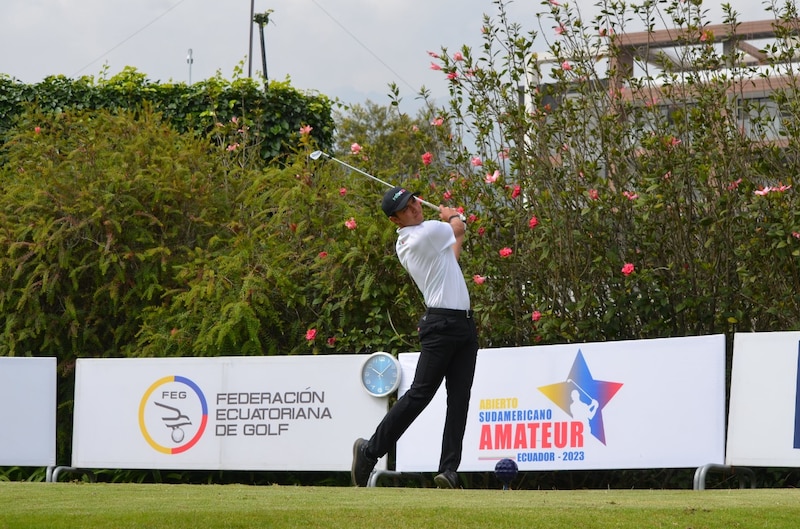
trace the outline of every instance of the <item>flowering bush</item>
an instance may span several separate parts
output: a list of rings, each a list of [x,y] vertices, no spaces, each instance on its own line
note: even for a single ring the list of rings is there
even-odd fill
[[[554,35],[541,36],[510,20],[501,0],[496,17],[484,16],[481,48],[432,53],[432,69],[441,72],[450,92],[449,103],[431,111],[452,128],[439,137],[447,167],[446,180],[452,202],[481,215],[471,225],[462,262],[466,274],[493,278],[472,294],[485,345],[640,338],[756,330],[795,329],[800,317],[798,262],[800,255],[798,207],[793,184],[797,168],[793,152],[800,138],[797,77],[771,94],[769,103],[732,97],[753,79],[776,82],[745,62],[735,49],[718,47],[700,2],[668,2],[608,5],[591,21],[572,3],[549,2],[538,26],[555,28]],[[675,47],[680,60],[656,65],[634,54],[634,68],[623,69],[621,41],[633,23],[656,32],[655,20],[685,33]],[[793,63],[780,62],[793,50],[790,29],[777,8],[773,72],[792,74]],[[539,63],[535,50],[544,38],[553,61]],[[533,307],[546,307],[547,317],[530,326]],[[739,22],[726,8],[724,24],[732,33]],[[692,71],[677,71],[679,62],[693,65]]]

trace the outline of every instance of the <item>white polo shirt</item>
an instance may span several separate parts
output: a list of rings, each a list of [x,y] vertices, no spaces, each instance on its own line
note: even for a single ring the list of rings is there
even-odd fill
[[[409,226],[397,229],[398,239],[396,243],[396,251],[400,262],[409,273],[423,295],[426,306],[432,308],[460,309],[465,310],[470,308],[470,301],[466,283],[452,247],[456,240],[452,227],[447,223],[435,220],[429,220],[415,226]]]

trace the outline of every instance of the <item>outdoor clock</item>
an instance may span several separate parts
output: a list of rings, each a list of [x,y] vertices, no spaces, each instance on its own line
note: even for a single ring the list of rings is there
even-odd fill
[[[365,390],[371,395],[377,397],[385,397],[397,390],[400,382],[401,370],[399,361],[389,353],[383,352],[377,352],[368,356],[361,369],[361,383]]]

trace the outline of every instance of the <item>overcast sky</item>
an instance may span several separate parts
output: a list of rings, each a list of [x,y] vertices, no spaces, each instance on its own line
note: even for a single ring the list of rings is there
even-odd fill
[[[293,87],[303,90],[314,90],[352,104],[369,100],[386,105],[387,83],[396,82],[409,105],[422,84],[440,98],[447,97],[444,75],[429,68],[431,60],[426,51],[457,50],[463,43],[476,48],[481,42],[480,30],[484,13],[496,18],[497,6],[490,0],[0,0],[0,72],[26,83],[35,83],[50,75],[62,74],[72,78],[88,75],[98,76],[106,64],[111,76],[126,66],[133,66],[152,80],[186,82],[207,79],[218,71],[228,79],[242,60],[246,76],[249,63],[251,1],[257,14],[273,9],[265,34],[268,78],[290,79]],[[527,29],[539,29],[535,14],[546,9],[540,0],[516,0],[508,7],[513,19]],[[733,0],[729,3],[741,14],[741,22],[771,18],[759,0]],[[262,72],[259,32],[254,27],[252,72]],[[712,23],[722,23],[718,2],[707,1]],[[585,14],[595,7],[596,0],[574,0]],[[191,48],[193,60],[191,68],[186,59]]]

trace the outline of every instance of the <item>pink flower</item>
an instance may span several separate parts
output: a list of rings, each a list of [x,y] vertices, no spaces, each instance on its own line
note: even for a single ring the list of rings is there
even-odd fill
[[[630,200],[635,200],[639,195],[633,192],[625,191],[622,192],[623,196],[624,196]]]
[[[507,147],[502,150],[503,151],[498,152],[498,157],[501,159],[508,159],[509,157],[509,148]]]
[[[356,221],[352,216],[349,220],[345,221],[345,225],[349,230],[353,230],[357,228],[357,223]]]
[[[356,155],[360,153],[362,149],[362,148],[358,143],[355,143],[351,144],[350,149],[351,154]]]
[[[40,134],[41,130],[41,127],[37,126],[34,129],[35,134]]]
[[[500,252],[499,253],[500,257],[505,258],[509,257],[513,252],[512,248],[506,247],[505,247],[498,251]]]
[[[318,255],[318,258],[323,259],[327,257],[328,255],[328,253],[324,251],[320,251]]]
[[[228,144],[227,151],[231,152],[236,150],[239,146],[238,142],[233,144],[229,145]]]
[[[345,196],[347,193],[347,189],[345,187],[341,187],[339,191],[340,196]]]
[[[473,214],[470,214],[468,218],[468,222],[471,223],[473,223],[477,221],[477,215]]]
[[[300,127],[299,131],[301,135],[308,135],[313,129],[310,125],[306,125],[301,127]]]
[[[315,340],[316,334],[317,334],[317,330],[312,328],[312,329],[307,330],[305,337],[306,340],[311,341]]]
[[[499,170],[495,170],[493,174],[487,174],[485,178],[485,183],[490,184],[495,183],[498,179],[500,175]]]
[[[453,56],[453,60],[456,61],[463,61],[464,59],[464,57],[462,53],[460,52],[455,52]]]
[[[483,236],[485,233],[485,227],[480,227],[478,230],[478,234],[479,236]]]
[[[793,230],[792,235],[793,237],[797,239],[800,239],[800,232],[794,231]]]
[[[458,72],[454,71],[453,72],[449,72],[447,75],[447,77],[449,80],[453,80],[458,78]]]
[[[598,200],[599,198],[599,192],[595,189],[590,189],[588,192],[589,198],[592,200]]]
[[[442,117],[436,117],[431,123],[432,126],[440,126],[442,125],[444,120],[443,119]]]
[[[441,70],[441,66],[440,66],[437,64],[432,62],[430,65],[430,69],[434,70],[436,71]]]
[[[727,187],[728,190],[733,190],[737,189],[742,180],[741,178],[740,178],[735,181],[730,183]]]
[[[328,346],[334,346],[336,341],[336,338],[334,337],[329,337],[326,342]]]
[[[486,279],[486,277],[477,274],[473,276],[473,281],[477,284],[479,285],[484,283]]]
[[[438,59],[439,57],[439,55],[435,52],[431,51],[427,51],[427,52],[430,57]]]
[[[533,216],[530,220],[528,224],[529,224],[529,228],[533,229],[534,228],[539,224],[538,218],[535,216]]]
[[[754,194],[761,196],[767,195],[770,191],[772,189],[768,186],[755,191],[754,190]]]
[[[571,64],[567,61],[565,61],[561,63],[561,66],[562,70],[566,71],[570,71],[572,68]]]
[[[631,263],[625,263],[621,270],[622,274],[626,276],[627,276],[634,272],[635,266]]]
[[[558,35],[562,35],[565,31],[566,27],[562,24],[561,24],[555,28],[555,33]]]
[[[512,192],[511,197],[513,199],[517,198],[520,194],[521,193],[521,189],[519,185],[515,185]]]
[[[532,312],[532,321],[534,321],[535,322],[540,320],[541,318],[541,312],[537,310]]]
[[[429,152],[425,152],[422,156],[422,163],[427,166],[431,164],[432,162],[433,155]]]
[[[471,165],[475,167],[479,167],[483,165],[483,163],[480,157],[478,156],[473,156],[470,161]]]
[[[447,190],[443,195],[443,199],[446,201],[451,199],[452,198],[452,194],[451,191]]]

